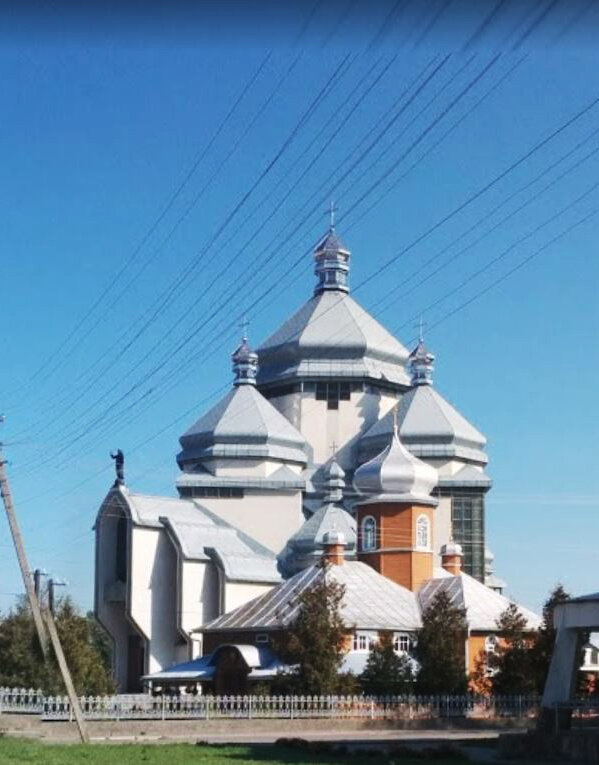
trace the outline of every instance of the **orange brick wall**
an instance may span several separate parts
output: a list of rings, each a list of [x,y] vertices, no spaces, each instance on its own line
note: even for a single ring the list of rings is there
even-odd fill
[[[408,505],[404,503],[375,503],[357,507],[358,534],[361,534],[361,524],[364,517],[372,516],[376,519],[379,549],[369,553],[359,553],[359,558],[383,575],[411,590],[417,590],[424,581],[433,576],[433,552],[416,551],[416,520],[422,513],[428,517],[432,535],[433,509],[428,506]]]

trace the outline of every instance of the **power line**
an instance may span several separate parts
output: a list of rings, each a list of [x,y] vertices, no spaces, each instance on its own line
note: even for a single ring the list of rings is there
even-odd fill
[[[169,197],[163,207],[131,254],[121,268],[113,278],[59,346],[31,376],[28,384],[34,383],[49,363],[60,354],[87,320],[95,311],[106,296],[118,282],[127,269],[135,260],[142,249],[164,219],[191,179],[232,117],[245,96],[266,65],[271,56],[271,52],[268,52],[257,69],[250,77],[204,148],[196,158],[173,193]]]

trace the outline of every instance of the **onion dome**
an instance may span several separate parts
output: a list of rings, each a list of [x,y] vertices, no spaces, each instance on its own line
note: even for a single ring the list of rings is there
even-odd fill
[[[491,589],[500,593],[506,588],[506,582],[494,574],[494,555],[490,549],[486,546],[484,555],[485,567],[485,573],[484,584]]]
[[[433,467],[422,461],[409,452],[401,442],[395,430],[390,444],[377,456],[359,467],[354,474],[354,487],[358,493],[367,497],[367,502],[402,502],[418,504],[436,505],[438,501],[430,495],[438,482],[438,473]]]
[[[247,337],[244,332],[240,346],[235,351],[232,355],[233,371],[235,376],[234,383],[235,386],[246,384],[256,385],[256,381],[258,362],[258,355],[250,348]]]
[[[325,491],[324,498],[325,502],[341,502],[343,495],[343,490],[345,487],[345,472],[341,467],[334,457],[324,469],[324,477]]]
[[[346,545],[346,539],[344,534],[336,529],[332,529],[331,531],[325,533],[323,537],[323,545]]]
[[[300,528],[288,541],[285,547],[278,557],[279,567],[283,576],[290,576],[312,565],[322,557],[327,534],[339,534],[343,536],[345,547],[344,555],[348,558],[354,558],[356,547],[356,521],[344,508],[341,503],[345,483],[343,470],[333,457],[324,472],[325,482],[324,503]]]
[[[409,386],[410,380],[406,370],[409,354],[404,346],[350,296],[347,278],[349,266],[349,251],[344,248],[334,231],[330,231],[315,251],[316,271],[320,281],[313,296],[258,348],[259,359],[258,386],[278,387],[296,380],[340,379],[362,383],[366,380],[379,381],[392,388],[403,391]]]
[[[233,355],[234,388],[180,437],[182,449],[177,458],[180,468],[188,472],[200,469],[200,463],[221,458],[272,460],[304,466],[307,462],[305,438],[255,387],[255,378],[257,367],[256,355],[250,348],[246,336]]]
[[[409,358],[411,378],[411,383],[413,386],[422,385],[432,385],[432,375],[435,356],[425,347],[422,335],[417,345],[411,353]]]
[[[463,551],[462,546],[458,543],[452,540],[448,541],[450,542],[444,544],[441,548],[440,553],[442,557],[447,556],[458,556],[463,557]]]
[[[331,226],[328,233],[317,246],[314,251],[315,265],[315,275],[319,278],[315,290],[315,294],[319,294],[324,291],[334,291],[349,292],[349,264],[351,253],[342,243],[335,231],[334,225]]]

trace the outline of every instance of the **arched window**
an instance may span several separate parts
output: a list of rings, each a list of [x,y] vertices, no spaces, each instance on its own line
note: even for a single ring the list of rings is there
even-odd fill
[[[371,516],[367,516],[362,523],[362,550],[365,551],[376,550],[376,520]]]
[[[430,523],[428,517],[425,515],[420,515],[417,520],[416,525],[416,547],[419,549],[430,549]]]

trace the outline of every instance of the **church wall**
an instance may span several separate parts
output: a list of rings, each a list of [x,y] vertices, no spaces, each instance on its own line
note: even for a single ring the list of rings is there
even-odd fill
[[[226,582],[225,587],[224,613],[227,613],[234,609],[267,592],[275,585],[266,583],[254,583]]]
[[[326,463],[332,454],[332,445],[336,445],[338,461],[343,469],[353,470],[357,463],[357,443],[360,436],[397,403],[397,394],[390,392],[382,391],[366,385],[364,391],[351,391],[349,402],[341,399],[338,403],[338,409],[328,409],[327,401],[316,400],[313,391],[294,394],[286,398],[300,397],[300,405],[299,422],[294,423],[313,448],[313,460],[316,465]],[[279,399],[270,400],[276,406]]]
[[[201,498],[200,504],[231,525],[247,534],[276,554],[281,551],[289,538],[298,530],[304,521],[302,510],[302,491],[261,492],[256,490],[244,489],[244,498]]]
[[[116,533],[119,517],[124,517],[122,510],[110,504],[98,518],[96,526],[96,564],[95,595],[95,613],[99,621],[111,636],[113,643],[113,667],[115,679],[120,689],[125,689],[127,682],[127,661],[128,639],[131,628],[127,619],[125,607],[126,586],[124,582],[116,582]]]
[[[230,459],[219,458],[212,460],[206,460],[201,464],[215,476],[220,477],[242,477],[267,478],[281,468],[281,462],[274,460]],[[301,465],[285,464],[300,476],[301,473]]]
[[[219,615],[219,584],[217,571],[213,563],[204,561],[183,561],[181,565],[180,582],[180,599],[179,624],[182,633],[186,636],[193,630],[213,619]],[[189,658],[195,658],[200,652],[198,644],[194,641],[191,646],[191,654]]]
[[[451,541],[452,535],[451,498],[446,496],[439,497],[439,504],[434,510],[434,521],[432,531],[432,547],[434,555],[433,564],[436,567],[440,567],[442,562],[440,552],[441,546]]]
[[[187,659],[187,648],[177,630],[177,560],[176,553],[165,531],[156,529],[134,527],[132,531],[131,562],[130,614],[133,621],[149,641],[149,651],[146,660],[146,671],[155,672],[179,660]]]

